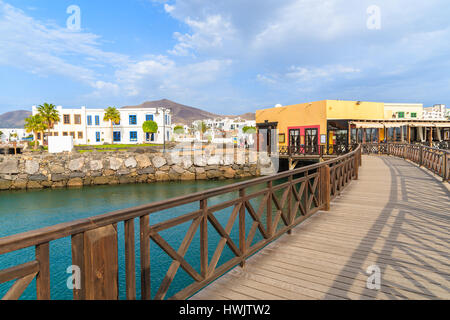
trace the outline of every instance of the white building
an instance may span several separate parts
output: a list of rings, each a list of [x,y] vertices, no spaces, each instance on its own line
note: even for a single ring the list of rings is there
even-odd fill
[[[74,140],[74,145],[100,145],[105,143],[128,144],[138,144],[149,143],[162,144],[170,141],[172,137],[171,122],[171,110],[162,108],[127,108],[119,109],[121,122],[112,126],[110,121],[103,121],[105,109],[88,109],[84,106],[79,109],[71,109],[58,106],[57,109],[60,115],[61,122],[55,124],[51,131],[50,136],[72,136]],[[155,121],[158,125],[158,132],[154,134],[144,132],[142,128],[143,123],[149,120]],[[36,106],[32,106],[32,114],[34,115],[38,113]]]
[[[0,129],[0,132],[2,132],[2,134],[0,137],[0,141],[6,142],[15,141],[20,141],[26,138],[31,134],[27,133],[25,129],[15,128],[6,128],[4,129]],[[14,137],[15,134],[17,134],[17,137]]]
[[[413,103],[385,103],[384,105],[385,119],[415,120],[422,119],[423,115],[423,104]]]
[[[432,107],[424,108],[423,115],[423,119],[428,120],[446,120],[447,118],[447,110],[446,105],[442,104],[437,104]]]

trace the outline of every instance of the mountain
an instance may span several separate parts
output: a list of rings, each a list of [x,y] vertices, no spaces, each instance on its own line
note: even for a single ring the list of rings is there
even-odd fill
[[[172,113],[172,123],[180,123],[190,125],[194,120],[209,119],[224,117],[236,117],[240,116],[242,119],[249,120],[255,120],[255,113],[246,113],[242,115],[234,116],[228,116],[220,115],[212,113],[196,108],[180,104],[166,99],[161,99],[163,100],[144,102],[143,104],[136,106],[128,106],[122,107],[126,109],[133,108],[155,108],[160,107],[171,109]]]
[[[31,115],[31,111],[21,110],[17,110],[19,111],[14,111],[5,113],[0,115],[0,128],[23,128],[25,123],[24,119],[28,117]]]

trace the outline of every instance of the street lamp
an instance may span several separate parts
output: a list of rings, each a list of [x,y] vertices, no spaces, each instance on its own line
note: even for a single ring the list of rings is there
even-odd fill
[[[166,134],[165,130],[166,118],[166,111],[170,110],[163,107],[162,107],[158,109],[161,111],[162,109],[163,119],[163,153],[165,153],[165,142],[166,138],[165,140]]]

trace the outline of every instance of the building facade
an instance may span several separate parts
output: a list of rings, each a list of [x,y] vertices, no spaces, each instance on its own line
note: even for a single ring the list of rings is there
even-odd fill
[[[437,104],[432,107],[424,108],[423,114],[423,118],[427,120],[443,120],[447,119],[447,110],[446,105],[442,104]]]
[[[325,147],[330,151],[334,150],[338,146],[364,142],[371,142],[376,143],[384,141],[391,142],[429,143],[431,145],[445,141],[450,140],[450,121],[436,120],[430,121],[422,119],[421,104],[398,104],[374,102],[331,100],[323,100],[314,102],[273,108],[256,111],[256,119],[258,131],[258,149],[274,152],[280,147],[302,153],[316,153]]]
[[[60,122],[56,123],[51,130],[50,136],[72,136],[75,145],[101,145],[106,143],[125,144],[162,144],[172,140],[171,119],[171,111],[167,109],[151,108],[127,109],[118,109],[120,116],[120,122],[112,125],[110,121],[104,121],[105,109],[89,109],[82,107],[78,109],[66,108],[59,106],[57,107],[60,117]],[[150,120],[155,121],[158,126],[158,132],[153,134],[144,132],[142,128],[143,123]],[[32,111],[33,115],[38,113],[36,106],[32,106]]]

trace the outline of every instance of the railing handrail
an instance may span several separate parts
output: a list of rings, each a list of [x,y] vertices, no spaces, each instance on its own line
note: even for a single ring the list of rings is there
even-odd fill
[[[38,244],[56,240],[62,238],[122,221],[137,218],[144,215],[150,214],[176,206],[198,201],[206,198],[210,198],[230,192],[267,182],[284,178],[297,174],[313,170],[323,166],[335,164],[353,155],[361,149],[360,145],[356,150],[334,159],[269,176],[256,178],[251,180],[232,184],[194,193],[130,208],[115,211],[104,214],[55,225],[0,238],[0,255],[33,246]]]

